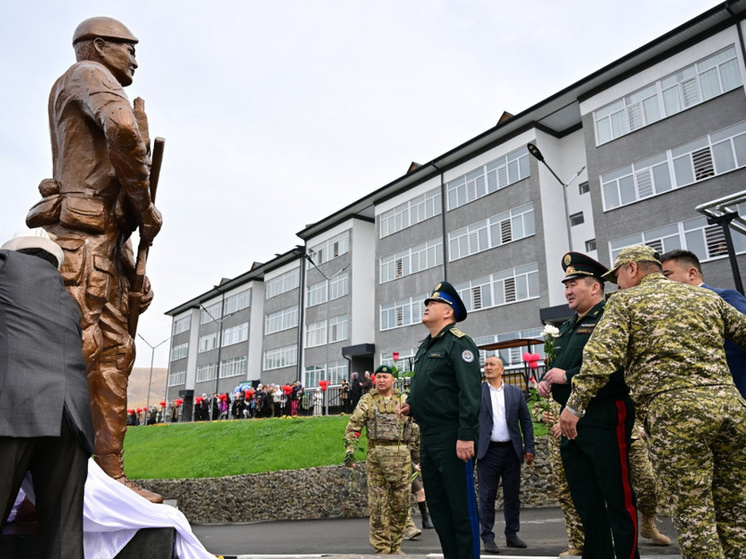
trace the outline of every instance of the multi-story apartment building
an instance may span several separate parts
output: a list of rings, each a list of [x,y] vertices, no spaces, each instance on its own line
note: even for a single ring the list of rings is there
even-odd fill
[[[565,303],[560,262],[566,250],[580,251],[610,265],[621,248],[642,242],[663,251],[684,247],[699,255],[708,284],[734,287],[733,264],[746,265],[746,236],[733,231],[735,249],[730,256],[721,225],[709,223],[697,206],[742,191],[746,201],[746,47],[742,33],[746,0],[720,5],[517,115],[504,114],[496,126],[427,163],[411,166],[405,175],[297,233],[305,244],[166,313],[173,317],[172,360],[169,369],[170,396],[183,389],[205,392],[204,382],[228,391],[237,381],[288,382],[297,379],[313,387],[324,377],[333,383],[400,356],[399,366],[407,368],[426,330],[420,324],[423,300],[437,282],[446,278],[458,289],[470,313],[462,328],[480,344],[538,336],[544,322],[559,322],[571,314]],[[212,322],[202,314],[244,293],[246,304],[233,315],[210,311]],[[215,378],[199,369],[220,362],[236,377]],[[521,367],[521,347],[500,352],[508,366]],[[231,333],[218,360],[216,334],[221,328]],[[729,207],[743,215],[746,205]]]

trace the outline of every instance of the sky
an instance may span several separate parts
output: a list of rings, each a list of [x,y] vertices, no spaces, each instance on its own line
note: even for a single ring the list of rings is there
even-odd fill
[[[75,61],[70,39],[76,26],[87,17],[104,15],[120,19],[139,39],[134,84],[126,89],[129,98],[144,97],[152,136],[164,136],[166,145],[156,205],[164,216],[164,226],[151,249],[147,270],[156,296],[149,310],[140,317],[138,333],[153,347],[169,339],[171,319],[163,313],[213,288],[223,277],[232,278],[249,270],[253,262],[265,262],[303,242],[296,233],[405,174],[411,162],[425,163],[493,127],[503,112],[519,113],[720,3],[714,0],[531,0],[274,0],[214,0],[210,3],[191,0],[71,0],[41,0],[26,2],[4,2],[0,8],[0,177],[3,182],[0,206],[0,243],[24,227],[25,213],[39,198],[37,184],[52,173],[46,105],[51,84]],[[139,338],[136,366],[168,366],[168,342],[153,350]]]

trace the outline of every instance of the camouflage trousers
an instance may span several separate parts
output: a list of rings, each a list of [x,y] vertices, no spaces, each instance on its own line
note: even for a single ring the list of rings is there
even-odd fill
[[[399,552],[407,519],[410,502],[411,484],[409,480],[411,471],[411,459],[408,444],[378,445],[368,448],[367,461],[368,502],[369,506],[370,526],[369,541],[378,554],[394,554]]]
[[[680,390],[661,394],[649,403],[647,421],[653,465],[661,480],[663,488],[671,497],[672,512],[680,549],[684,559],[746,559],[746,443],[746,401],[739,395],[735,386],[714,386]]]
[[[656,515],[658,507],[658,494],[656,481],[649,455],[647,442],[641,438],[633,438],[630,445],[629,463],[631,483],[635,491],[637,499],[637,508],[643,515],[651,517]],[[638,433],[633,433],[633,437]]]
[[[568,484],[560,451],[560,439],[554,437],[549,426],[548,445],[551,471],[554,479],[557,492],[557,498],[565,518],[565,523],[569,546],[578,549],[583,549],[584,545],[584,535],[582,522],[573,502]],[[551,411],[558,419],[560,407],[556,402],[551,402],[552,407]]]

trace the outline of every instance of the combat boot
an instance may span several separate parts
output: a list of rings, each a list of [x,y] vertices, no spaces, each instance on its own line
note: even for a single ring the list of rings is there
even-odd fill
[[[412,540],[416,538],[422,534],[422,531],[413,524],[406,527],[403,535],[403,539]]]
[[[434,529],[434,526],[431,521],[430,518],[427,506],[426,501],[422,501],[417,503],[420,510],[422,519],[422,525],[423,529]]]
[[[641,536],[651,540],[654,545],[665,546],[671,545],[671,541],[670,538],[659,532],[655,524],[656,516],[648,516],[643,514],[642,519]]]
[[[157,504],[163,502],[163,496],[140,487],[125,476],[123,465],[122,454],[105,454],[103,455],[96,455],[94,458],[96,462],[108,476],[127,487],[139,495],[152,502]]]

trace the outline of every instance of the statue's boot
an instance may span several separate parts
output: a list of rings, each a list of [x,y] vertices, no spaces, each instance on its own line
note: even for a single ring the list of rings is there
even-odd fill
[[[127,478],[124,472],[122,454],[106,454],[93,457],[97,463],[108,476],[124,485],[139,495],[153,503],[162,503],[164,498],[160,495],[150,491],[139,486]]]

